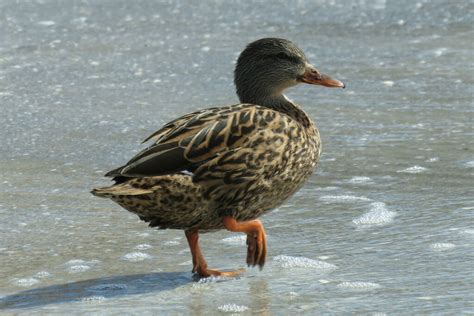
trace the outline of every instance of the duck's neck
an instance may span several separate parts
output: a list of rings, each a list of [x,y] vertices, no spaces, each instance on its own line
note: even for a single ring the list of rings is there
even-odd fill
[[[283,94],[277,94],[279,95],[267,96],[259,98],[241,98],[241,103],[248,103],[255,104],[267,107],[272,109],[286,114],[294,119],[300,123],[305,127],[309,127],[313,124],[307,114],[298,105],[294,103],[288,98]]]

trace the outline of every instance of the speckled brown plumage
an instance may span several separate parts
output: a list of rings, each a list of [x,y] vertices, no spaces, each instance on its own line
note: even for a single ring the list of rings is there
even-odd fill
[[[151,226],[162,228],[190,229],[194,228],[203,231],[223,229],[222,216],[229,215],[240,221],[252,220],[281,204],[299,188],[313,171],[319,158],[320,142],[317,130],[312,123],[305,127],[289,115],[259,106],[247,104],[237,105],[201,111],[177,120],[171,130],[165,126],[161,131],[154,134],[155,143],[137,155],[125,166],[112,172],[110,176],[119,176],[125,172],[137,177],[113,186],[93,191],[95,195],[108,197],[144,220],[149,221]],[[147,177],[138,177],[145,172],[162,175]],[[173,159],[173,164],[163,164],[162,159]],[[183,173],[182,170],[188,170],[195,175]],[[171,152],[173,157],[161,157]],[[302,111],[295,106],[294,111]]]
[[[107,176],[114,177],[116,184],[109,187],[95,189],[91,192],[97,196],[109,198],[131,212],[135,213],[152,227],[186,230],[193,256],[194,270],[203,276],[214,274],[204,269],[199,269],[205,262],[197,244],[197,233],[226,228],[230,230],[246,232],[251,239],[251,229],[264,231],[261,224],[250,222],[281,204],[300,188],[313,172],[319,160],[321,145],[318,130],[312,121],[301,108],[282,95],[280,90],[300,82],[330,86],[343,87],[342,83],[319,73],[306,59],[303,53],[289,41],[274,39],[264,39],[249,45],[239,58],[236,70],[236,84],[241,101],[250,100],[254,102],[206,109],[185,115],[167,124],[144,140],[154,142],[134,157],[125,165],[109,172]],[[282,74],[272,82],[266,82],[267,88],[275,87],[273,91],[259,87],[254,75],[251,81],[242,81],[242,77],[259,65],[270,63],[272,73],[278,74],[278,67],[282,67]],[[266,246],[259,240],[259,256],[250,258],[250,245],[247,263],[263,265],[265,253],[261,248]],[[283,69],[289,69],[288,74],[283,74]]]

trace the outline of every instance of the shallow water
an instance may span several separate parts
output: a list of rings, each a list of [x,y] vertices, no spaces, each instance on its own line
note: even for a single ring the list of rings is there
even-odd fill
[[[206,314],[213,313],[273,314],[368,313],[372,314],[473,313],[474,206],[473,101],[473,1],[295,1],[290,7],[284,2],[225,3],[220,1],[185,2],[79,1],[3,1],[0,5],[0,97],[2,136],[0,143],[1,178],[0,207],[0,307],[4,313],[65,313]],[[140,149],[139,141],[171,119],[197,108],[237,103],[232,82],[233,63],[246,42],[265,36],[287,37],[303,48],[314,65],[346,83],[345,91],[302,86],[289,90],[288,96],[303,106],[318,123],[324,146],[319,169],[306,186],[287,203],[263,218],[268,235],[269,257],[264,270],[250,269],[239,279],[194,280],[191,274],[190,254],[182,231],[155,231],[111,202],[88,194],[91,187],[109,184],[102,174],[124,162]],[[241,236],[225,232],[202,235],[202,248],[211,266],[227,269],[244,267],[246,248]]]

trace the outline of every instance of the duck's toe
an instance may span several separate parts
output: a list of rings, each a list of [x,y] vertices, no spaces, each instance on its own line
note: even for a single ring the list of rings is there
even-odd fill
[[[267,250],[267,246],[265,232],[262,225],[261,229],[253,231],[247,234],[247,243],[248,247],[247,256],[247,266],[254,266],[258,265],[261,271],[265,263]]]

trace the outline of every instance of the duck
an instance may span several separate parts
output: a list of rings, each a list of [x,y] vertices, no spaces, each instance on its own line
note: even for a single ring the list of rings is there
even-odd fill
[[[184,115],[166,124],[143,141],[150,144],[125,164],[105,174],[116,182],[110,186],[92,189],[91,193],[96,196],[110,199],[125,209],[137,215],[152,228],[184,230],[191,254],[193,266],[192,272],[202,278],[214,276],[234,277],[246,270],[223,271],[209,268],[199,244],[199,234],[221,230],[246,234],[247,252],[246,262],[249,267],[264,268],[267,252],[267,239],[264,227],[259,218],[282,204],[302,187],[315,170],[321,154],[321,141],[319,132],[314,122],[302,108],[282,93],[287,89],[302,83],[332,88],[345,88],[344,83],[320,72],[308,59],[302,50],[289,40],[278,38],[263,38],[249,43],[238,57],[234,72],[234,81],[240,104],[207,108]]]

